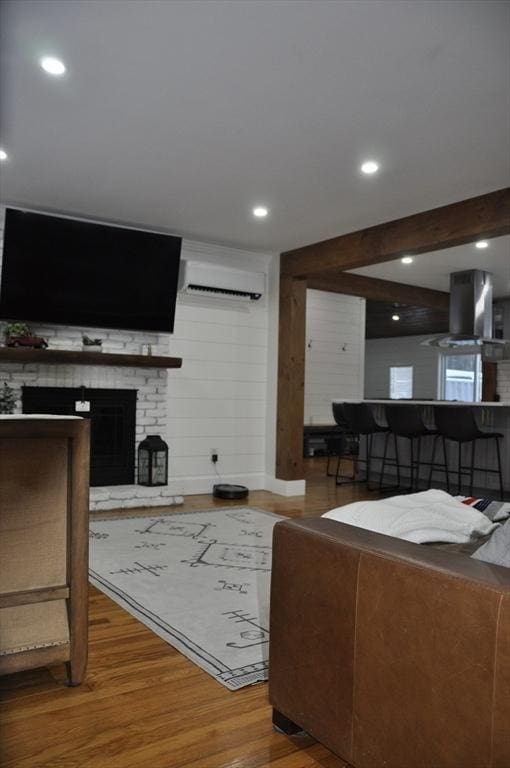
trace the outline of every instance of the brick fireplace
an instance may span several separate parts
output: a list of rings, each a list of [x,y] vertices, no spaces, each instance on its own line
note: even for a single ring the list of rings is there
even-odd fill
[[[90,494],[90,511],[181,504],[184,498],[172,495],[167,487],[147,487],[136,485],[136,450],[140,442],[149,434],[159,434],[167,440],[167,371],[161,368],[94,365],[71,365],[6,362],[0,365],[0,381],[5,381],[14,389],[17,400],[16,412],[23,412],[24,391],[30,399],[37,389],[56,392],[56,396],[61,395],[61,405],[56,398],[51,405],[35,407],[35,401],[27,406],[31,412],[58,413],[66,412],[75,402],[74,395],[79,392],[79,401],[83,392],[91,394],[108,391],[112,393],[130,391],[134,393],[135,407],[132,443],[128,450],[133,458],[130,471],[131,482],[127,482],[127,477],[116,476],[113,483],[95,467]],[[150,344],[153,355],[167,355],[169,342],[166,334],[84,328],[32,325],[33,331],[47,340],[51,349],[82,351],[82,337],[102,338],[103,353],[138,354]],[[110,424],[107,430],[111,439],[116,433]],[[103,457],[110,450],[103,445]],[[0,322],[0,336],[3,336],[3,328]],[[170,443],[170,470],[171,474],[171,447]]]

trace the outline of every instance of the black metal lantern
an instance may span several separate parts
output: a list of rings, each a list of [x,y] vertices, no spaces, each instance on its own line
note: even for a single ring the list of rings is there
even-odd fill
[[[167,485],[168,481],[168,446],[159,435],[148,435],[140,444],[138,448],[138,484],[148,486],[160,486]]]

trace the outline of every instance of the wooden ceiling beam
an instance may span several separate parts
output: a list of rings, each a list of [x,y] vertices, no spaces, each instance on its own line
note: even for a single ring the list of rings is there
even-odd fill
[[[306,278],[313,273],[353,269],[376,264],[398,258],[405,254],[419,254],[461,245],[482,238],[489,238],[510,234],[510,187],[494,192],[382,224],[283,253],[281,259],[281,270],[284,274]]]
[[[313,289],[357,296],[377,301],[392,302],[444,310],[449,310],[449,293],[365,276],[349,273],[330,274],[323,274],[309,275],[306,286]]]

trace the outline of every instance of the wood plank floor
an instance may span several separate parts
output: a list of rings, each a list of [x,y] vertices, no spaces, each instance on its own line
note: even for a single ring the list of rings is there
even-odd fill
[[[191,768],[348,768],[347,764],[307,736],[287,737],[273,731],[266,683],[233,692],[227,690],[96,589],[90,588],[90,647],[87,683],[73,689],[65,687],[63,666],[6,676],[1,679],[0,765],[7,768]],[[314,516],[348,501],[372,496],[360,486],[336,487],[333,479],[325,479],[323,459],[307,460],[308,489],[305,497],[286,498],[261,491],[250,493],[249,505],[291,517]],[[206,509],[216,506],[210,495],[187,497],[185,505],[172,510]]]

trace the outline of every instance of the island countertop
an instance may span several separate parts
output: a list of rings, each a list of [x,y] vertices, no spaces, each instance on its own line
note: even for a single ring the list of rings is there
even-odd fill
[[[341,399],[339,398],[332,401],[336,403],[364,403],[378,405],[394,404],[405,405],[438,406],[466,406],[483,407],[487,408],[492,407],[510,407],[510,401],[499,401],[495,402],[491,401],[472,402],[466,401],[427,400],[399,399],[359,399],[347,398]]]

